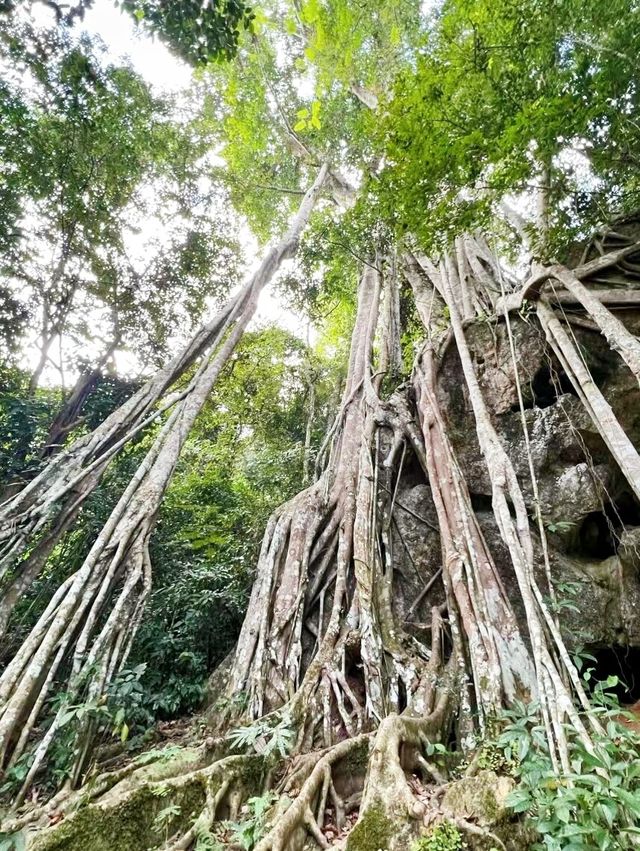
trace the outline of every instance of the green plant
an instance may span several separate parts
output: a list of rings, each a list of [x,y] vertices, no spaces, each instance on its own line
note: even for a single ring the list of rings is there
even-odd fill
[[[240,727],[233,730],[228,734],[227,738],[230,742],[232,749],[249,750],[267,756],[276,753],[283,757],[288,753],[293,743],[295,733],[289,717],[285,715],[274,727],[267,721],[258,721],[251,725]]]
[[[123,744],[128,738],[133,724],[142,730],[149,727],[153,719],[145,705],[145,691],[141,681],[147,669],[146,663],[141,663],[133,668],[121,670],[110,686],[108,694],[108,709],[112,724],[112,734],[120,738]]]
[[[568,611],[579,614],[580,610],[577,604],[583,585],[579,582],[562,581],[554,583],[555,597],[545,596],[545,601],[549,608],[555,612]]]
[[[507,801],[514,813],[527,813],[541,837],[534,849],[541,851],[623,851],[636,848],[640,834],[640,764],[638,760],[639,735],[619,723],[620,707],[615,697],[609,690],[618,684],[616,676],[594,686],[592,698],[605,729],[604,735],[595,735],[593,752],[586,749],[571,725],[565,725],[571,772],[558,775],[551,762],[544,728],[539,722],[539,709],[535,704],[521,705],[507,713],[510,722],[497,741],[506,758],[515,762],[513,774],[520,782]]]
[[[311,109],[303,108],[296,112],[298,120],[293,129],[297,132],[313,129],[321,129],[321,123],[319,118],[321,105],[319,101],[314,100],[311,105]]]
[[[232,841],[238,844],[246,851],[250,851],[255,845],[266,833],[267,819],[267,814],[277,799],[276,795],[270,791],[261,796],[249,798],[244,808],[249,816],[240,822],[230,824],[232,831]]]
[[[572,653],[572,659],[574,664],[579,672],[583,672],[586,660],[593,662],[596,662],[596,658],[585,650],[582,646],[578,646]],[[584,671],[583,678],[588,682],[591,678],[591,673],[593,669],[589,668]]]
[[[411,851],[461,851],[467,847],[456,825],[449,821],[442,821],[430,830],[425,836],[420,838],[412,847]]]
[[[557,521],[548,521],[544,523],[545,527],[549,532],[554,533],[563,533],[568,531],[577,524],[572,521],[565,521],[559,520]]]
[[[196,828],[196,838],[195,851],[223,851],[223,846],[215,837],[208,828],[201,826]]]
[[[27,774],[33,758],[33,750],[28,750],[19,758],[13,766],[6,771],[4,779],[4,783],[0,786],[0,796],[12,797],[20,788]],[[1,844],[0,851],[4,851]],[[0,833],[0,839],[4,838]]]
[[[66,692],[60,692],[49,701],[49,722],[53,723],[57,717],[58,731],[51,744],[50,755],[46,768],[45,782],[57,786],[69,776],[74,762],[74,742],[79,728],[85,725],[94,724],[99,728],[109,727],[113,720],[105,698],[99,697],[75,703],[68,702],[70,695]],[[30,754],[28,764],[32,762]]]
[[[162,784],[159,786],[151,787],[151,793],[156,797],[166,797],[169,792],[169,788],[167,784]]]
[[[172,745],[164,748],[147,751],[137,756],[133,761],[139,765],[146,765],[155,762],[163,763],[169,761],[182,752],[182,748],[176,745]]]
[[[164,833],[165,842],[168,841],[169,827],[172,821],[181,814],[181,807],[175,804],[171,804],[158,812],[154,819],[153,826],[153,830],[157,833]]]
[[[26,840],[24,832],[21,831],[11,834],[0,833],[0,851],[23,851],[26,847]]]
[[[499,773],[512,775],[516,767],[516,761],[512,758],[507,758],[503,749],[499,747],[497,743],[493,741],[484,741],[477,754],[477,764],[479,769],[484,770],[490,770]]]

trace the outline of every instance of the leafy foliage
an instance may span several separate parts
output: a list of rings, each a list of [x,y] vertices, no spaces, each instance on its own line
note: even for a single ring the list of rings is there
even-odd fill
[[[19,370],[0,365],[0,482],[7,482],[22,478],[29,478],[40,466],[37,454],[45,439],[49,425],[59,405],[58,394],[44,389],[31,397],[27,391],[30,376]]]
[[[174,819],[181,814],[181,809],[179,805],[174,804],[170,804],[158,812],[153,823],[153,830],[157,833],[163,833],[166,841],[168,840],[169,828]]]
[[[240,27],[249,27],[254,16],[247,4],[239,0],[227,0],[223,3],[207,3],[202,0],[173,0],[169,3],[158,0],[122,0],[122,7],[132,14],[136,20],[161,36],[182,58],[195,64],[203,64],[219,58],[230,59],[236,52]]]
[[[166,356],[168,340],[189,331],[202,313],[207,297],[224,295],[236,281],[236,245],[233,238],[234,226],[223,193],[209,181],[211,134],[198,119],[198,102],[185,97],[179,105],[153,95],[147,83],[129,67],[109,63],[104,46],[62,28],[42,32],[18,18],[0,18],[0,125],[4,131],[0,149],[7,177],[0,186],[0,244],[4,299],[0,317],[0,333],[6,334],[8,351],[24,346],[23,336],[37,335],[37,358],[30,390],[34,390],[46,365],[53,360],[63,377],[69,372],[113,360],[114,353],[128,347],[142,362],[156,364]],[[145,234],[138,224],[146,219]]]
[[[9,835],[0,833],[0,851],[23,851],[26,847],[26,841],[25,834],[22,830]]]
[[[268,792],[261,796],[249,798],[245,808],[248,816],[240,822],[230,823],[232,841],[247,851],[251,851],[266,832],[268,813],[277,799],[275,794]]]
[[[97,708],[76,700],[61,736],[88,715],[98,720],[104,739],[120,738],[133,743],[157,719],[169,719],[198,708],[204,696],[207,675],[229,652],[239,631],[264,525],[275,506],[299,489],[303,471],[310,353],[298,339],[274,327],[247,334],[192,432],[163,505],[152,544],[154,587],[126,670],[121,672],[111,687],[107,703]],[[154,436],[158,424],[131,444],[114,464],[74,526],[56,548],[45,571],[19,605],[5,652],[10,652],[39,616],[55,587],[77,569]],[[6,479],[30,475],[40,462],[37,453],[57,396],[55,391],[39,391],[30,400],[25,393],[27,377],[7,370],[10,381],[0,400],[0,423],[7,423],[0,446]],[[330,399],[335,387],[331,361],[314,354],[316,409],[312,446],[318,446],[331,413]],[[107,380],[85,404],[81,429],[94,427],[132,386]],[[69,756],[62,743],[56,771],[65,774]],[[60,703],[50,706],[52,714]]]
[[[294,743],[295,731],[291,723],[291,719],[285,715],[275,724],[268,721],[257,721],[250,725],[232,730],[227,737],[231,747],[236,750],[251,751],[261,754],[267,757],[271,755],[286,756]]]
[[[596,0],[527,0],[518,4],[507,0],[448,0],[432,19],[431,30],[417,58],[416,67],[405,70],[399,77],[387,118],[384,142],[388,164],[376,193],[382,191],[388,213],[401,231],[411,230],[428,248],[441,246],[463,230],[486,224],[497,199],[547,186],[549,199],[549,250],[592,222],[638,205],[638,183],[631,165],[638,142],[638,91],[635,59],[640,41],[640,30],[632,1],[618,0],[604,6]]]
[[[64,400],[64,396],[58,388],[39,388],[35,393],[29,393],[30,376],[26,371],[0,363],[0,486],[11,482],[13,486],[32,478],[46,461],[41,451],[46,442],[50,425]],[[78,423],[74,434],[92,430],[113,410],[125,401],[136,388],[136,383],[120,379],[114,375],[104,375],[98,380],[91,396],[78,411]]]
[[[616,699],[606,690],[617,686],[617,678],[612,677],[597,686],[594,692],[606,733],[595,738],[593,753],[586,749],[569,724],[565,727],[570,746],[571,773],[559,776],[551,764],[545,732],[539,721],[538,708],[534,703],[518,707],[507,715],[511,721],[498,740],[506,759],[515,762],[513,772],[520,784],[507,800],[514,812],[528,814],[541,837],[534,848],[546,851],[565,851],[627,849],[637,847],[638,823],[640,816],[640,769],[637,758],[640,736],[633,729],[620,724],[620,709]]]
[[[428,834],[417,841],[412,847],[412,851],[462,851],[466,846],[458,829],[451,821],[443,821],[431,829]]]

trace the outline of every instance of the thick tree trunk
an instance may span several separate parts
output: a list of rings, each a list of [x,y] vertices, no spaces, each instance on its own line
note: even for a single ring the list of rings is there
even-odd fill
[[[229,696],[246,693],[248,717],[267,729],[285,725],[295,732],[294,757],[279,761],[283,796],[257,851],[297,851],[308,841],[327,848],[324,830],[328,812],[339,828],[355,806],[360,815],[347,840],[348,851],[376,846],[395,851],[408,848],[425,820],[439,815],[438,792],[443,779],[428,757],[432,744],[454,733],[461,750],[472,748],[502,707],[535,695],[557,772],[570,771],[566,724],[570,723],[588,750],[599,727],[551,613],[535,580],[534,538],[522,489],[484,398],[467,340],[468,324],[509,297],[504,276],[484,241],[470,236],[459,240],[451,254],[437,264],[418,257],[427,279],[411,257],[402,262],[430,341],[416,361],[411,385],[382,400],[382,367],[393,362],[392,315],[394,274],[382,281],[377,265],[367,265],[361,276],[347,378],[339,413],[320,454],[327,464],[315,482],[272,515],[265,533],[252,595],[228,681]],[[80,683],[87,666],[98,667],[96,695],[125,654],[129,634],[123,626],[139,618],[147,560],[148,516],[137,512],[138,501],[155,503],[191,418],[188,395],[167,420],[154,458],[131,493],[132,505],[108,532],[82,591],[82,619],[71,618],[50,649],[60,654],[66,634],[76,634],[74,674]],[[495,522],[510,556],[525,615],[524,625],[518,623],[473,509],[467,484],[449,437],[447,414],[439,403],[439,356],[447,345],[456,347],[480,447],[490,479]],[[424,590],[418,600],[428,641],[405,631],[407,621],[398,605],[406,579],[395,554],[391,530],[409,454],[412,482],[422,467],[437,520],[443,564],[434,576],[424,577]],[[189,777],[206,778],[206,791],[195,823],[177,825],[167,848],[186,849],[224,813],[234,813],[250,792],[239,765],[218,739],[216,754],[198,754],[198,769],[167,768],[169,794],[178,802]],[[105,778],[96,783],[103,813],[122,812],[134,789],[151,788],[156,781],[141,776],[104,803]],[[43,646],[76,578],[72,578],[51,603],[33,640]],[[97,636],[96,620],[118,570],[122,589]],[[437,784],[427,804],[411,789],[416,775]],[[561,355],[554,316],[542,301],[538,313]],[[277,775],[267,757],[260,757],[260,784]],[[518,387],[517,353],[507,316],[505,323]],[[580,374],[568,371],[587,402],[593,397]],[[55,721],[36,759],[40,760],[55,732]],[[378,327],[379,361],[374,363],[374,338]],[[211,359],[193,381],[197,381],[214,367]],[[82,767],[88,741],[84,739],[77,764]],[[31,705],[29,723],[47,686]],[[564,360],[571,368],[574,356],[567,349]],[[39,672],[54,670],[60,656]],[[459,826],[483,833],[461,819]],[[497,848],[503,841],[484,833]]]

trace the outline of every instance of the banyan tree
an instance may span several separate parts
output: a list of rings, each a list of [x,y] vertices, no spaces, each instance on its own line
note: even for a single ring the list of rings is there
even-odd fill
[[[588,621],[590,649],[639,646],[640,396],[639,288],[640,224],[632,209],[636,87],[630,51],[640,36],[618,22],[633,3],[612,4],[602,29],[593,3],[563,2],[553,25],[535,3],[496,5],[450,1],[432,19],[415,3],[273,4],[270,30],[252,35],[230,66],[215,70],[226,86],[225,129],[268,124],[269,142],[253,151],[226,139],[230,169],[247,169],[247,181],[234,178],[233,193],[247,192],[250,221],[265,225],[265,196],[249,184],[281,158],[275,179],[299,180],[288,224],[265,251],[258,269],[167,365],[94,431],[68,443],[34,479],[0,506],[0,624],[10,632],[13,611],[121,448],[158,420],[154,439],[79,570],[65,578],[0,674],[0,756],[6,773],[28,752],[32,756],[3,829],[8,842],[26,841],[33,849],[174,849],[236,847],[228,826],[252,812],[260,826],[245,846],[262,851],[339,847],[353,851],[404,850],[445,822],[474,848],[527,848],[537,840],[523,816],[504,809],[498,790],[515,782],[487,771],[482,748],[500,734],[509,712],[529,712],[557,786],[576,784],[578,752],[590,757],[594,776],[611,779],[606,746],[618,729],[599,708],[573,657]],[[68,707],[83,699],[98,706],[131,651],[154,578],[149,545],[160,504],[189,431],[254,314],[259,294],[301,245],[303,273],[336,278],[341,265],[355,305],[344,384],[332,424],[317,452],[315,476],[272,514],[265,530],[246,614],[234,651],[210,679],[205,732],[196,746],[131,761],[111,773],[97,770],[94,744],[99,715],[74,720],[73,767],[66,784],[48,801],[24,805],[68,716]],[[308,57],[322,98],[291,119],[288,102],[302,54]],[[588,203],[569,205],[578,192],[564,159],[579,143],[589,148]],[[635,847],[637,818],[630,792],[615,804],[620,846]],[[482,819],[464,789],[482,777],[502,813]],[[581,590],[569,606],[563,591],[570,580]],[[51,715],[49,698],[63,693]]]

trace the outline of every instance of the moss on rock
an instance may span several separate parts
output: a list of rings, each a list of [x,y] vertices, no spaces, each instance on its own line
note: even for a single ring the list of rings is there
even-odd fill
[[[412,846],[411,851],[462,851],[462,849],[468,848],[458,828],[452,822],[444,821],[432,827],[421,839],[420,839]]]
[[[527,851],[536,840],[537,834],[526,821],[520,817],[514,817],[512,812],[506,807],[506,799],[515,786],[513,778],[501,775],[491,770],[484,770],[472,777],[465,777],[450,784],[442,800],[442,809],[445,814],[453,819],[460,818],[484,828],[488,832],[484,836],[462,830],[464,841],[469,851],[490,851],[496,847],[495,836],[500,839],[507,851]]]
[[[212,767],[203,766],[192,771],[194,752],[179,755],[178,761],[172,760],[172,765],[155,763],[140,772],[130,776],[109,790],[103,798],[90,802],[86,793],[78,798],[74,810],[66,815],[65,819],[53,827],[41,829],[29,837],[27,848],[31,851],[151,851],[164,845],[167,837],[186,832],[203,810],[210,784],[219,784],[221,777],[232,774],[248,794],[257,793],[264,779],[265,762],[261,756],[234,756]],[[176,774],[180,766],[188,767],[186,771]],[[157,816],[163,811],[165,817],[160,821]],[[173,776],[162,778],[165,772]]]
[[[386,814],[381,805],[373,805],[367,809],[349,835],[345,851],[385,851],[394,833],[394,826],[392,821]]]
[[[370,742],[365,740],[349,751],[343,762],[344,770],[353,775],[364,774],[368,766]]]
[[[54,828],[40,833],[28,845],[30,851],[103,851],[148,851],[161,845],[164,839],[163,832],[158,832],[155,820],[159,812],[169,804],[166,798],[153,792],[153,787],[145,785],[118,804],[106,807],[98,805],[86,806],[74,813]],[[172,788],[170,802],[179,812],[165,825],[170,834],[187,828],[204,807],[206,792],[206,782],[200,774],[192,776],[187,783]]]

